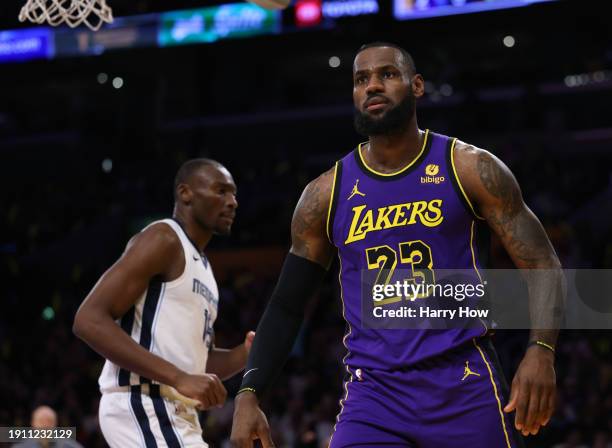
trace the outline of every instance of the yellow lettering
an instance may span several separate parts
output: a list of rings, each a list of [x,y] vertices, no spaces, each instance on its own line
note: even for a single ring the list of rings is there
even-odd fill
[[[374,230],[380,230],[391,227],[392,225],[389,219],[389,216],[394,209],[391,207],[384,207],[378,209],[378,215],[376,223]]]
[[[360,233],[366,234],[370,231],[374,230],[373,214],[373,210],[367,210],[363,219],[359,225],[358,229],[357,230],[357,234],[362,234]]]
[[[369,232],[378,231],[395,227],[415,224],[418,221],[427,227],[436,227],[443,221],[442,206],[443,202],[442,199],[434,199],[428,202],[424,201],[417,201],[410,203],[399,204],[378,208],[376,217],[373,210],[365,210],[367,205],[360,205],[352,208],[353,216],[350,227],[349,233],[345,241],[346,245],[358,241],[363,240]],[[405,217],[410,210],[410,218]]]
[[[410,218],[410,219],[407,224],[409,225],[411,224],[415,224],[416,222],[416,217],[418,216],[420,217],[420,221],[423,223],[424,219],[422,215],[423,211],[427,208],[427,202],[423,201],[417,201],[411,204],[413,205],[412,209],[412,212]]]
[[[365,234],[358,235],[354,232],[356,232],[357,224],[362,212],[364,208],[365,210],[366,205],[359,205],[361,206],[356,206],[352,208],[353,213],[353,217],[350,228],[348,236],[344,244],[348,244],[365,238]]]
[[[442,204],[442,199],[434,199],[428,203],[427,209],[428,211],[423,217],[425,218],[422,222],[425,226],[430,227],[434,227],[439,225],[443,220],[442,212],[441,208]],[[429,212],[433,213],[432,217]]]
[[[407,219],[400,221],[400,219],[404,217],[404,213],[401,209],[405,207],[407,211],[409,209],[411,204],[407,203],[408,204],[403,204],[395,205],[388,207],[392,210],[397,210],[397,212],[394,219],[392,224],[391,227],[394,227],[406,225]]]

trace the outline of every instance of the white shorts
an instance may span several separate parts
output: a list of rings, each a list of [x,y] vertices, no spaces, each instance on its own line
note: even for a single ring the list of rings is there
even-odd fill
[[[180,448],[185,447],[208,448],[202,437],[202,430],[199,423],[197,410],[178,401],[172,401],[157,394],[146,395],[139,392],[137,387],[132,387],[132,391],[120,391],[103,393],[100,401],[99,412],[99,422],[104,437],[111,448],[153,448],[157,447]]]

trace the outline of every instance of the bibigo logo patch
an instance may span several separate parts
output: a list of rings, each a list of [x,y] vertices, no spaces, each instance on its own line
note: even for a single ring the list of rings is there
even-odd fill
[[[436,176],[439,172],[439,165],[435,164],[429,164],[425,166],[425,171],[426,177],[421,176],[420,181],[421,179],[421,184],[438,184],[445,181],[445,176]]]

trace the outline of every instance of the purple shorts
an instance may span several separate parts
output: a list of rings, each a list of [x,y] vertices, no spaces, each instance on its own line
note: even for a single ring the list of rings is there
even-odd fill
[[[364,447],[443,448],[523,448],[523,440],[513,427],[514,415],[502,412],[507,400],[507,387],[489,337],[472,341],[452,351],[401,371],[390,371],[363,369],[353,365],[349,369],[350,376],[344,385],[345,393],[341,401],[341,409],[329,448]]]

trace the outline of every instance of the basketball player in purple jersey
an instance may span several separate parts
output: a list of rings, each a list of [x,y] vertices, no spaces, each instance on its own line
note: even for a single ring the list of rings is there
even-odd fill
[[[376,43],[362,46],[355,59],[353,69],[356,130],[370,138],[307,186],[295,210],[292,223],[292,246],[269,304],[259,325],[235,407],[231,441],[236,448],[252,447],[252,439],[261,439],[264,446],[273,446],[266,418],[258,406],[258,398],[273,381],[287,357],[301,323],[305,304],[322,279],[337,249],[339,257],[343,311],[349,330],[343,339],[348,351],[344,359],[347,374],[341,408],[329,447],[408,447],[437,448],[468,446],[472,448],[513,448],[523,445],[519,434],[535,434],[550,420],[555,400],[554,348],[558,330],[531,330],[529,345],[515,375],[509,397],[485,328],[436,330],[373,330],[361,326],[361,270],[378,269],[386,261],[412,269],[471,269],[476,273],[481,267],[474,245],[484,224],[498,235],[518,268],[553,270],[551,278],[530,280],[530,308],[545,313],[564,296],[559,262],[541,224],[523,201],[517,181],[505,165],[489,152],[434,132],[418,129],[415,108],[416,100],[424,95],[424,83],[408,53],[393,44]]]

